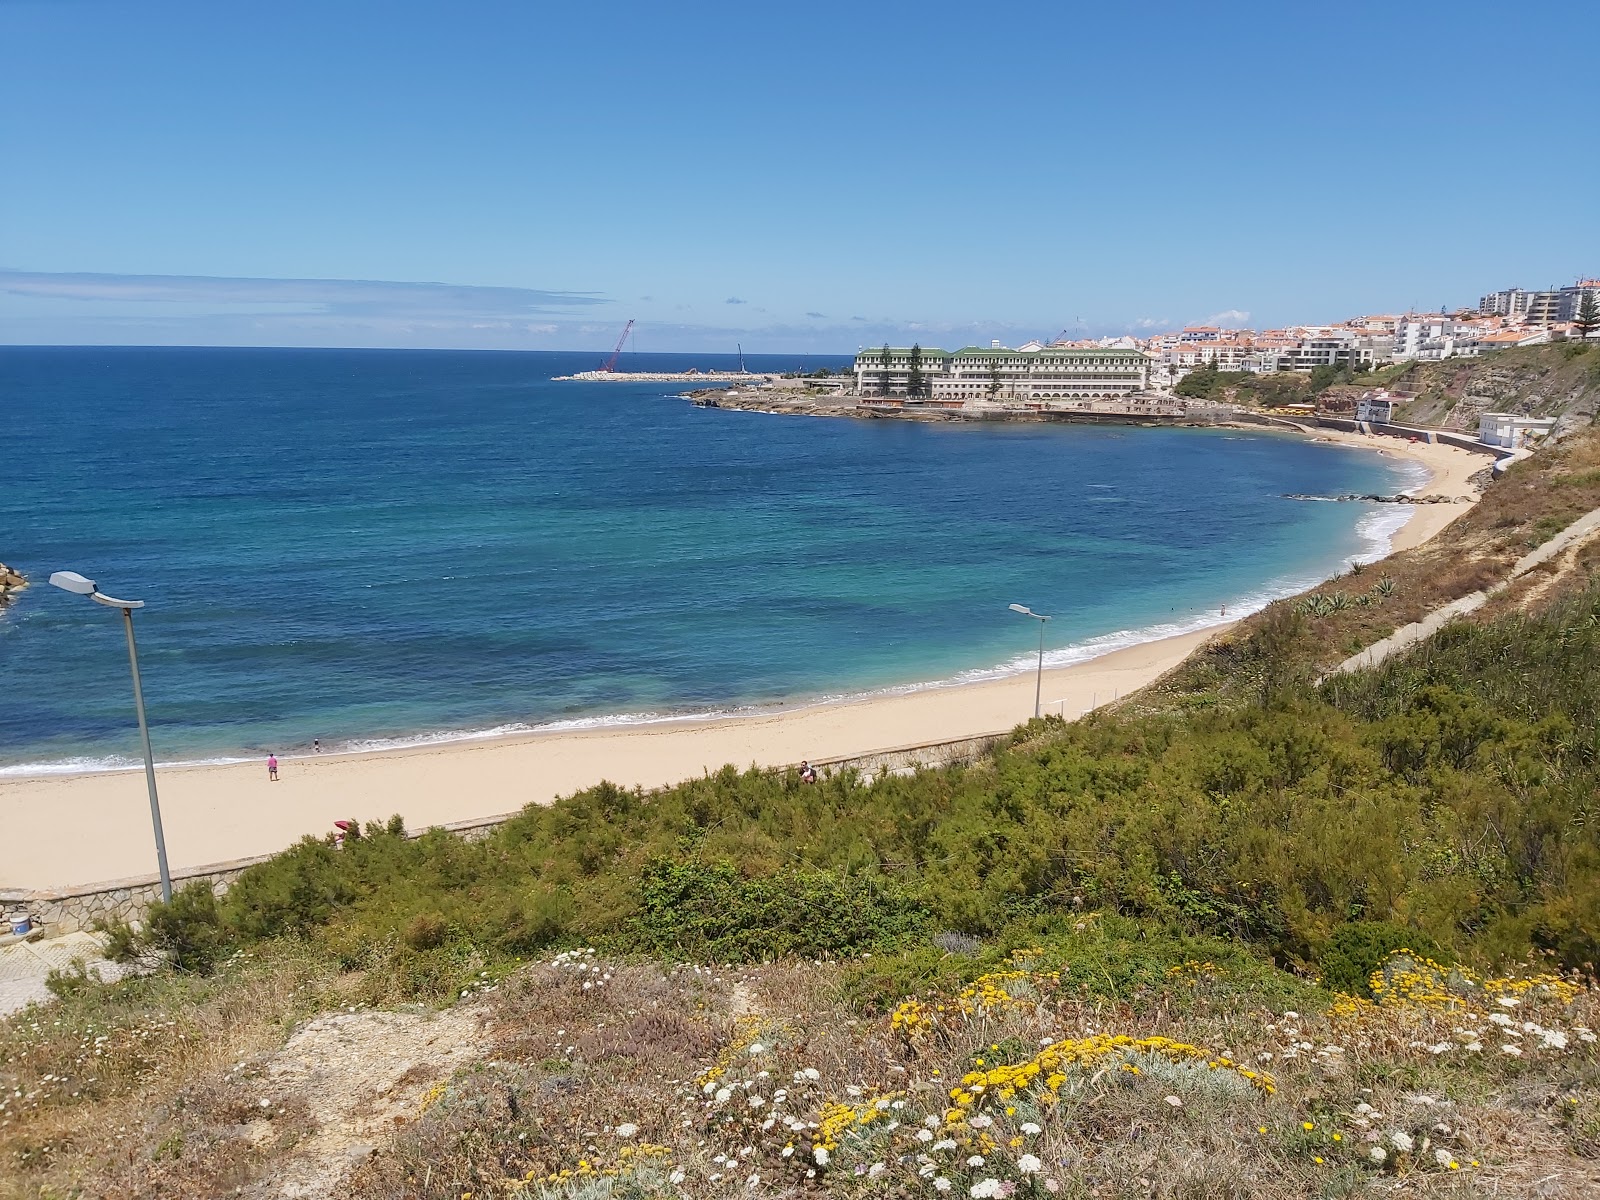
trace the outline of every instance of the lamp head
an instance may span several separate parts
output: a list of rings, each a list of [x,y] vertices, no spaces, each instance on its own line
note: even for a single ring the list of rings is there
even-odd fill
[[[1011,611],[1026,615],[1032,615],[1031,609],[1026,606],[1017,603],[1013,603],[1008,606]]]
[[[71,571],[59,571],[51,574],[49,578],[49,584],[75,594],[84,595],[92,595],[96,590],[96,584],[78,573]]]

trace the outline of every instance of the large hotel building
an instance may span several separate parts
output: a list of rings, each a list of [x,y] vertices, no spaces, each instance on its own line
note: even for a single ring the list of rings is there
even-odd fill
[[[931,401],[958,402],[990,400],[1098,401],[1124,399],[1147,389],[1149,358],[1139,350],[1040,346],[1033,344],[1016,349],[970,347],[954,352],[925,348],[920,350],[920,367],[924,383],[923,395]],[[855,358],[856,392],[863,396],[907,397],[909,391],[913,351],[910,347],[863,350]]]

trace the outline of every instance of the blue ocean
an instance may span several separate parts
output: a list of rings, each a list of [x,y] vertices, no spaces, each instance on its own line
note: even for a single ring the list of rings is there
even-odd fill
[[[551,382],[599,364],[599,354],[247,349],[0,348],[0,558],[35,581],[0,617],[0,773],[89,770],[133,762],[138,754],[124,646],[117,614],[45,585],[51,570],[77,569],[112,594],[148,602],[135,619],[157,760],[179,762],[325,749],[363,749],[503,731],[720,713],[958,680],[1032,667],[1037,627],[1007,603],[1051,614],[1048,661],[1062,664],[1241,613],[1381,551],[1405,512],[1392,506],[1295,502],[1284,494],[1394,491],[1417,483],[1415,466],[1282,435],[1207,430],[920,423],[788,417],[691,407],[671,384]],[[626,370],[728,369],[732,356],[632,355]],[[753,370],[840,367],[847,359],[746,356]]]

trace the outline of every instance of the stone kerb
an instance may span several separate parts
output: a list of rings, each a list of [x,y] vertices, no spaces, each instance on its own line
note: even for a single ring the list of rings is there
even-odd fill
[[[91,928],[96,921],[133,921],[142,918],[150,903],[160,897],[159,877],[150,875],[52,889],[0,889],[0,910],[26,910],[36,927],[53,936]],[[972,762],[1007,734],[997,733],[942,742],[915,744],[862,754],[815,761],[817,767],[839,771],[854,768],[870,778],[923,766],[941,766]],[[264,854],[172,872],[175,889],[197,880],[207,881],[219,898],[242,872],[275,856]],[[434,826],[465,840],[480,841],[519,813],[509,813]],[[407,836],[420,837],[428,829],[412,831]]]

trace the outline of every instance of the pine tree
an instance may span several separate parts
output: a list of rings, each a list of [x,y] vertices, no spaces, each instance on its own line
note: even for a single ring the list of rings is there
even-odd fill
[[[910,353],[907,395],[912,398],[923,396],[926,387],[926,383],[921,365],[922,355],[919,343],[914,343]]]
[[[886,343],[881,350],[883,371],[880,388],[880,395],[887,398],[891,393],[890,369],[891,361],[890,346]]]
[[[1600,306],[1597,306],[1595,292],[1591,290],[1584,290],[1573,322],[1579,338],[1587,338],[1595,329],[1600,328]]]

